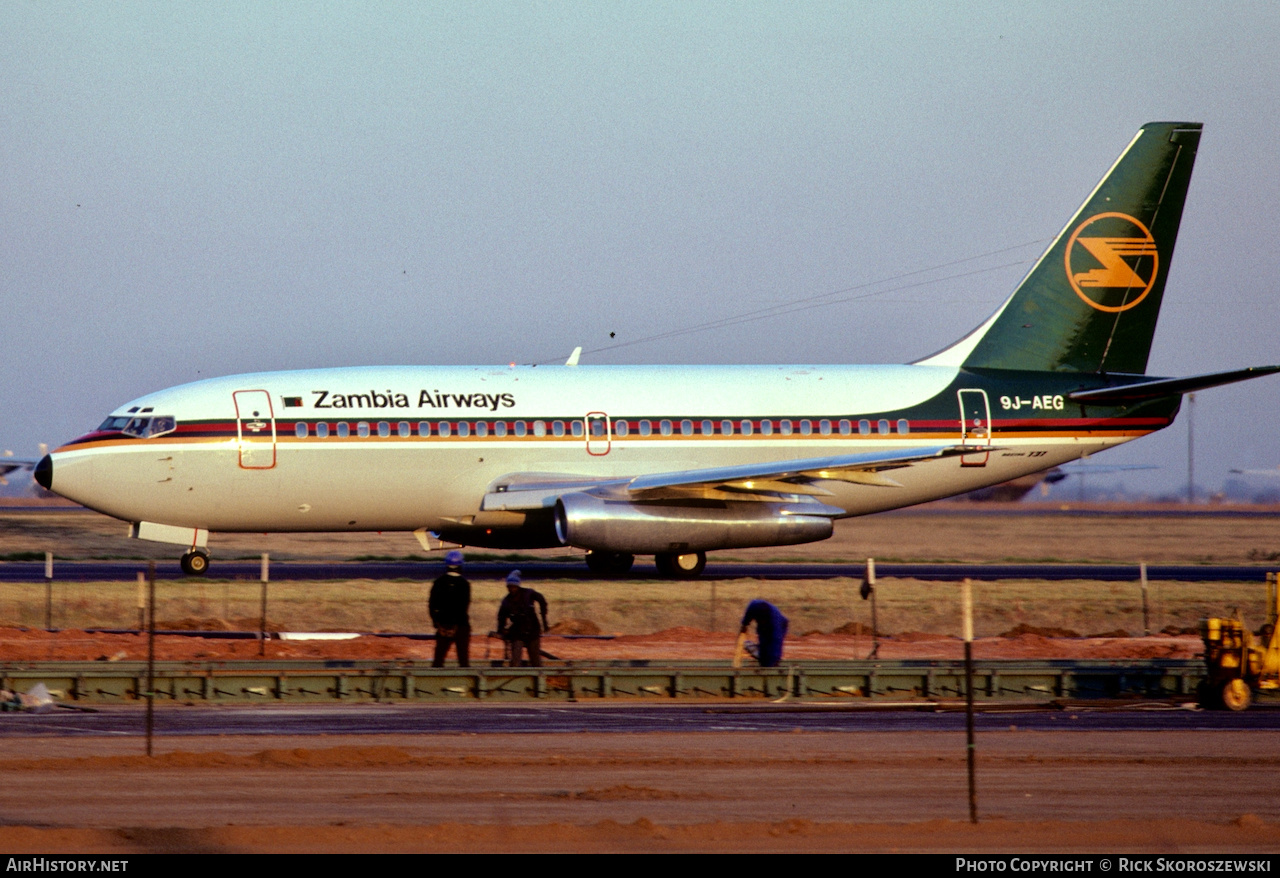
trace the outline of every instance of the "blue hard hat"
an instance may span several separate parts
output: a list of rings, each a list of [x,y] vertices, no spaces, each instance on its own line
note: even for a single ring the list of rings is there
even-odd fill
[[[446,554],[446,565],[450,567],[461,567],[464,560],[463,554],[457,550],[452,550]]]
[[[522,581],[521,573],[518,569],[513,571],[506,577],[506,584],[509,586],[513,585],[520,586]]]

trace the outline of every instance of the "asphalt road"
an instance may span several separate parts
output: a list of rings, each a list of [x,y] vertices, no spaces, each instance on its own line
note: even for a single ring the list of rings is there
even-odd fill
[[[1135,581],[1140,577],[1138,565],[1070,564],[980,564],[876,563],[877,576],[939,581],[1020,579],[1047,580]],[[269,574],[272,580],[344,580],[353,579],[430,581],[443,572],[443,562],[372,561],[368,562],[271,562]],[[774,563],[770,564],[719,563],[710,561],[702,578],[721,580],[748,578],[780,580],[803,579],[858,578],[864,574],[862,563],[835,564]],[[500,580],[518,566],[526,580],[569,579],[596,581],[602,577],[587,570],[585,564],[570,562],[527,561],[499,563],[469,561],[466,573],[471,580]],[[1270,567],[1241,565],[1148,565],[1148,578],[1155,581],[1221,582],[1263,582]],[[61,581],[132,581],[148,568],[145,561],[54,561],[54,579]],[[210,579],[259,580],[261,561],[215,560],[210,566]],[[4,562],[0,564],[0,582],[44,582],[44,562]],[[157,579],[172,580],[185,578],[176,560],[156,563]],[[652,579],[658,575],[648,563],[639,563],[625,578]]]
[[[400,705],[205,707],[163,707],[154,712],[154,732],[157,737],[217,735],[320,735],[549,734],[674,732],[686,733],[963,731],[965,723],[964,711],[880,706],[872,708],[797,704],[739,707],[726,705],[636,706],[557,705],[553,706],[463,705],[404,706]],[[1089,732],[1142,731],[1274,731],[1280,728],[1280,709],[1257,707],[1242,713],[1162,706],[1135,709],[1087,706],[1068,709],[1006,709],[978,712],[976,730],[1068,731]],[[93,711],[59,709],[47,714],[13,713],[0,715],[0,737],[65,737],[142,736],[145,729],[145,708],[138,706],[104,708]]]

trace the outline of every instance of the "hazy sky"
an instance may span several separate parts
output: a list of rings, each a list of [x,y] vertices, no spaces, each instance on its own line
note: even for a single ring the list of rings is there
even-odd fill
[[[230,372],[357,364],[546,362],[585,346],[584,363],[907,362],[942,348],[992,313],[1146,120],[1202,121],[1206,125],[1149,370],[1173,376],[1280,361],[1280,131],[1280,3],[496,3],[0,4],[0,291],[4,306],[0,446],[28,456],[87,431],[124,400],[163,387]],[[1280,377],[1199,393],[1196,406],[1197,477],[1217,487],[1230,469],[1280,465]],[[1175,490],[1186,481],[1186,411],[1172,429],[1099,457],[1097,463],[1157,463],[1162,469],[1124,476],[1130,489]],[[763,318],[693,333],[669,334],[768,308]]]

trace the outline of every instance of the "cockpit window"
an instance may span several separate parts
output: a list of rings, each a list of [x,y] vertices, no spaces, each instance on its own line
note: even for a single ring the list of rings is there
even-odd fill
[[[172,432],[176,429],[176,419],[172,416],[138,416],[134,417],[122,416],[113,416],[107,418],[98,429],[102,431],[122,432],[127,435],[139,438],[149,438],[166,434]]]

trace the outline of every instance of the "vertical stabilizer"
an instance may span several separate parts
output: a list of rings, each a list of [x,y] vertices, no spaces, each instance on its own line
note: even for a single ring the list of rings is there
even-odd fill
[[[1199,123],[1160,123],[1147,123],[997,313],[966,338],[921,363],[979,368],[1079,372],[1144,373],[1147,363],[1202,128]]]

